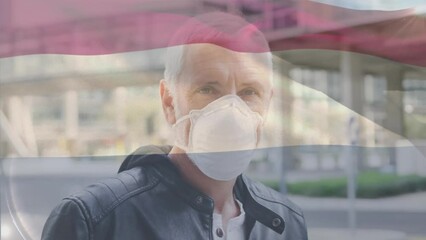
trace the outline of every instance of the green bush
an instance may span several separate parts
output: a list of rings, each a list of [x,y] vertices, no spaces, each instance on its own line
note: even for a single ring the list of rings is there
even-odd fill
[[[422,177],[413,175],[407,176],[399,176],[392,174],[385,174],[374,172],[365,172],[358,175],[357,180],[357,198],[376,198],[392,196],[408,193],[423,191],[426,191],[426,177]],[[289,183],[287,187],[290,194],[318,197],[347,197],[347,180],[344,176],[340,178],[324,179],[313,181],[309,181],[293,183]],[[277,190],[279,187],[278,181],[269,181],[263,183]]]

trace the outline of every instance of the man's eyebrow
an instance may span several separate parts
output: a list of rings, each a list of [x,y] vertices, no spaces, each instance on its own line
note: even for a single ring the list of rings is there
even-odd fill
[[[195,83],[197,86],[204,85],[219,85],[221,84],[217,81],[198,81]]]
[[[200,80],[202,81],[197,81],[193,83],[193,87],[196,88],[202,87],[205,86],[213,86],[220,87],[220,85],[221,85],[219,81],[204,81]]]
[[[258,81],[254,80],[250,81],[243,82],[239,85],[242,87],[254,87],[259,88],[263,90],[265,89],[265,86]]]
[[[219,85],[221,84],[217,81],[207,81],[209,82],[205,82],[204,84],[213,85]]]

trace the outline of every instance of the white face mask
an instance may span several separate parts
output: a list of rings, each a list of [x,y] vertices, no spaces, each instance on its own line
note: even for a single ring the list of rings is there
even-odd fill
[[[226,181],[235,178],[239,175],[246,169],[253,157],[254,151],[257,146],[260,134],[259,131],[263,121],[262,117],[257,113],[252,111],[242,99],[235,95],[226,95],[212,102],[202,109],[198,110],[192,110],[189,114],[178,119],[173,126],[176,138],[175,145],[184,150],[192,161],[204,174],[212,179]]]

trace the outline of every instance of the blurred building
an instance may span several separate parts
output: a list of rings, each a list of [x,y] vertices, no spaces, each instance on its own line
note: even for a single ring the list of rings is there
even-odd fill
[[[411,140],[411,143],[426,139],[426,72],[424,66],[416,66],[416,58],[405,57],[406,62],[399,62],[391,57],[367,55],[369,48],[365,47],[376,42],[362,34],[356,42],[340,42],[334,48],[309,45],[310,38],[299,38],[328,32],[327,37],[344,38],[349,28],[381,32],[380,23],[388,25],[394,21],[414,14],[405,13],[376,15],[368,14],[361,15],[351,10],[342,10],[328,5],[302,1],[267,1],[245,0],[236,1],[214,0],[188,0],[184,1],[153,1],[139,7],[140,11],[164,12],[191,16],[204,12],[216,10],[242,13],[247,20],[257,25],[265,34],[272,48],[283,45],[291,47],[273,51],[277,59],[276,86],[278,94],[275,99],[265,147],[303,146],[292,155],[292,166],[310,170],[320,169],[329,170],[344,168],[339,153],[335,153],[333,146],[354,144],[369,147],[395,147],[400,140]],[[162,77],[164,49],[99,56],[41,55],[25,55],[0,59],[0,111],[0,117],[2,129],[1,156],[69,156],[126,154],[142,144],[168,144],[169,130],[163,119],[156,87]],[[124,36],[138,33],[138,13],[133,11],[68,22],[62,22],[19,29],[0,39],[0,47],[18,50],[23,47],[29,53],[45,46],[44,41],[55,38],[57,44],[72,47],[74,31],[91,31],[95,34]],[[360,167],[375,168],[395,165],[397,153],[387,151],[364,152],[366,161]],[[8,1],[1,10],[5,25],[14,21],[14,1]],[[426,41],[425,37],[410,42],[402,41],[390,48],[382,48],[385,52],[393,48],[411,49]],[[351,136],[349,122],[350,117],[357,119],[356,136]],[[267,163],[267,170],[279,171],[277,163]],[[135,44],[124,37],[120,44]],[[303,41],[309,46],[317,46],[309,49],[303,48]]]

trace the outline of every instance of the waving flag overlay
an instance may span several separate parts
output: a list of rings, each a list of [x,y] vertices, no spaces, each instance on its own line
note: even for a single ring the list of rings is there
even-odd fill
[[[82,55],[93,55],[145,50],[166,47],[173,31],[193,15],[210,9],[219,10],[229,9],[229,3],[224,1],[159,1],[155,3],[151,1],[133,1],[129,0],[117,2],[113,1],[87,3],[83,1],[44,1],[46,4],[37,4],[21,0],[9,1],[2,5],[2,19],[0,41],[0,57],[6,57],[31,54],[44,54],[48,53]],[[426,67],[423,57],[426,53],[424,46],[426,42],[426,19],[412,10],[384,11],[350,10],[325,4],[308,1],[301,1],[296,4],[270,2],[262,3],[255,1],[243,1],[238,10],[266,34],[272,51],[299,49],[323,49],[346,50],[378,56],[404,63]],[[245,48],[233,50],[252,52],[263,51],[249,46]]]
[[[239,52],[258,52],[272,51],[274,60],[274,90],[259,149],[259,156],[247,171],[266,180],[280,180],[282,191],[287,180],[310,180],[325,177],[343,176],[349,171],[354,178],[358,170],[426,176],[426,15],[416,7],[389,11],[344,8],[325,3],[349,3],[355,5],[362,1],[318,0],[66,0],[0,0],[0,158],[9,164],[9,208],[25,239],[40,239],[43,222],[34,210],[52,208],[44,198],[75,187],[61,186],[53,192],[48,183],[57,184],[53,179],[71,174],[76,180],[88,175],[92,178],[106,169],[116,172],[116,164],[141,145],[152,144],[158,145],[173,144],[170,129],[164,119],[157,86],[163,77],[166,47],[194,43],[212,43]],[[206,23],[194,17],[212,11],[227,12],[242,15],[248,30],[238,36],[238,41],[206,41],[202,33],[188,43],[183,39],[172,39],[176,31],[192,30]],[[234,40],[237,33],[209,25],[203,27],[228,40]],[[251,38],[255,26],[260,29],[268,43],[258,47]],[[46,188],[46,194],[39,194],[34,198],[32,189],[38,189],[35,177],[41,177],[40,189]],[[32,181],[20,181],[21,176]]]
[[[138,79],[147,84],[151,84],[161,78],[162,60],[157,50],[188,43],[172,37],[176,30],[184,26],[189,30],[203,23],[191,17],[207,12],[224,11],[241,14],[249,23],[247,27],[257,26],[264,34],[271,49],[260,48],[250,41],[244,42],[244,38],[235,44],[229,45],[229,40],[223,47],[242,52],[262,52],[271,50],[277,56],[288,60],[297,66],[292,71],[294,79],[303,85],[318,90],[353,111],[395,133],[402,135],[404,111],[402,80],[406,71],[415,83],[418,74],[426,65],[426,17],[414,8],[390,11],[348,9],[308,0],[294,1],[263,1],[249,0],[231,1],[217,0],[139,1],[133,0],[92,2],[67,0],[34,2],[22,0],[3,0],[0,6],[0,58],[2,65],[0,94],[7,97],[34,94],[40,94],[102,88],[111,89],[139,84]],[[362,80],[362,74],[367,74],[369,79],[374,79],[381,74],[387,79],[387,86],[380,88],[380,92],[370,93],[374,106],[382,104],[393,117],[378,117],[363,115],[364,90],[362,85],[347,82],[337,73]],[[326,89],[306,83],[324,72],[304,69],[308,67],[326,69],[331,78],[338,78]],[[35,58],[45,59],[32,67],[35,73],[14,63],[21,61],[39,61]],[[374,67],[366,60],[360,71],[359,58],[382,58]],[[72,65],[76,68],[64,74],[55,70],[61,63],[67,67]],[[226,38],[233,39],[235,33],[212,28]],[[190,43],[205,43],[203,36]],[[70,56],[91,56],[77,61]],[[346,57],[345,51],[362,57]],[[69,93],[68,100],[76,99],[76,94]],[[342,58],[350,68],[342,67]],[[86,71],[89,67],[93,65],[96,71]],[[305,108],[294,103],[295,108]],[[406,109],[415,109],[413,104]],[[344,87],[348,94],[342,94]],[[219,41],[213,44],[224,44]],[[374,81],[377,86],[380,81]]]

